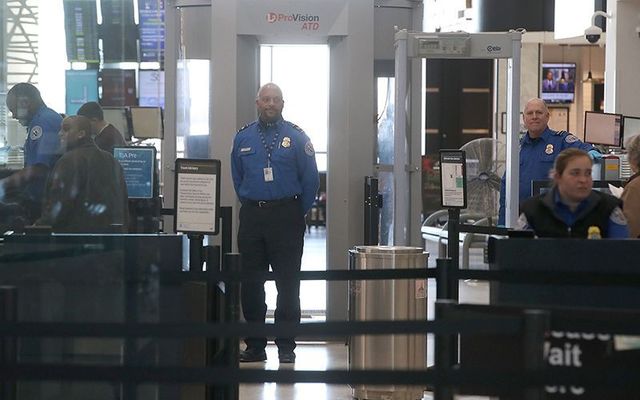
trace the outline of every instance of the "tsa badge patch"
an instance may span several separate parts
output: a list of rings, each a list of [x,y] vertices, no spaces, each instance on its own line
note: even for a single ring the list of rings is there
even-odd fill
[[[627,220],[621,208],[620,207],[616,207],[610,216],[610,220],[614,223],[618,224],[619,225],[627,225]]]
[[[315,152],[314,151],[313,145],[312,145],[311,141],[307,141],[307,142],[305,145],[305,153],[309,156],[313,156]]]
[[[291,143],[291,139],[288,137],[284,137],[281,144],[283,148],[289,148]]]
[[[569,144],[576,142],[579,140],[575,135],[569,134],[565,137],[565,142]]]
[[[34,126],[31,130],[29,135],[30,139],[34,141],[40,139],[38,138],[42,137],[43,131],[41,127],[39,126]]]
[[[545,147],[545,152],[548,156],[549,155],[553,154],[554,150],[554,148],[553,144],[547,144],[546,149]]]

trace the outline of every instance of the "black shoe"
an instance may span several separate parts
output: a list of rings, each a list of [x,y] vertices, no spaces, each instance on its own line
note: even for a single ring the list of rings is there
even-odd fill
[[[240,352],[239,357],[239,362],[261,362],[267,360],[267,356],[265,350],[263,349],[248,348],[245,350]]]
[[[294,363],[295,361],[296,356],[293,350],[289,350],[291,351],[280,351],[279,354],[279,362],[282,363]]]

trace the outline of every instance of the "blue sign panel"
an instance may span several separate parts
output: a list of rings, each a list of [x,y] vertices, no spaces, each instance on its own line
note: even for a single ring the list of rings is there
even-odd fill
[[[155,162],[155,148],[151,147],[116,147],[114,150],[114,156],[120,163],[124,171],[125,179],[129,198],[153,198],[153,185]]]
[[[142,62],[158,62],[162,63],[164,59],[164,41],[165,33],[164,10],[164,0],[139,0],[139,31],[141,59]]]

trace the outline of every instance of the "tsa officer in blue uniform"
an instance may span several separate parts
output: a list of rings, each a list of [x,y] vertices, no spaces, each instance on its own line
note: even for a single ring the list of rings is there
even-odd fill
[[[58,133],[61,128],[62,116],[46,106],[37,88],[29,83],[19,83],[12,87],[7,94],[6,103],[14,119],[27,128],[27,136],[24,146],[24,168],[19,171],[0,181],[0,201],[16,201],[22,204],[28,215],[27,222],[32,222],[39,216],[45,184],[49,172],[59,157],[60,153],[60,143]]]
[[[305,229],[304,217],[311,207],[319,186],[319,180],[314,150],[309,138],[300,127],[281,118],[284,102],[281,89],[273,83],[268,83],[258,90],[256,101],[259,119],[239,130],[235,138],[231,155],[231,169],[235,190],[241,202],[238,244],[242,259],[243,270],[265,272],[270,268],[280,277],[275,280],[278,293],[274,322],[300,322],[299,280],[286,277],[300,271]],[[245,319],[250,322],[264,322],[267,308],[265,302],[264,281],[242,283],[242,306]],[[266,360],[265,348],[268,341],[263,337],[246,337],[245,341],[247,348],[240,353],[240,362],[253,362]],[[280,363],[291,363],[295,361],[295,339],[291,337],[277,337],[276,341]]]
[[[527,131],[520,140],[519,167],[519,205],[524,200],[532,196],[531,187],[533,180],[548,180],[556,157],[564,148],[576,148],[586,151],[593,159],[601,158],[601,154],[591,145],[581,141],[575,136],[565,131],[555,131],[548,128],[549,111],[543,100],[538,98],[528,100],[523,113],[523,121]],[[505,175],[501,180],[499,222],[502,226],[505,222],[505,196],[506,190]]]

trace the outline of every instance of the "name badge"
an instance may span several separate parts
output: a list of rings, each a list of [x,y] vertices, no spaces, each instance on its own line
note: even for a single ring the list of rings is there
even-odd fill
[[[270,182],[274,180],[272,167],[265,167],[267,168],[263,168],[264,177],[264,181],[266,182]]]

